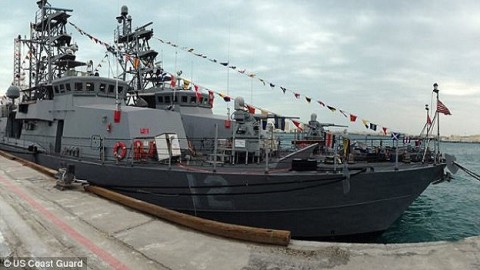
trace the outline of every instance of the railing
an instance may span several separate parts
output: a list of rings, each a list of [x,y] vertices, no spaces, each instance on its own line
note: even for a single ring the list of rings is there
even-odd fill
[[[181,138],[182,152],[181,157],[175,157],[170,154],[172,149],[153,146],[154,137],[146,137],[130,139],[120,138],[106,138],[101,136],[83,137],[72,137],[66,136],[62,137],[62,146],[60,152],[55,153],[56,136],[45,135],[23,134],[22,140],[4,137],[3,140],[19,146],[27,148],[32,144],[38,146],[39,151],[65,156],[80,160],[89,160],[107,163],[127,164],[133,166],[151,164],[158,164],[171,165],[178,161],[185,164],[209,167],[215,172],[218,166],[233,164],[234,154],[232,147],[232,139],[206,137],[193,139]],[[355,162],[361,162],[368,163],[381,161],[394,163],[397,168],[399,162],[420,162],[425,150],[420,140],[394,140],[390,137],[386,136],[349,135],[344,137],[339,135],[331,148],[321,144],[317,153],[317,161],[326,163],[330,162],[336,165],[353,161],[352,154],[355,158]],[[246,162],[240,162],[237,166],[254,163],[264,167],[267,174],[271,164],[278,162],[281,157],[298,150],[291,142],[294,134],[281,133],[272,138],[261,139],[260,153],[254,153],[255,159],[245,153],[237,151],[235,155],[241,155]],[[114,147],[117,142],[124,142],[126,154],[120,159],[114,155]],[[157,150],[171,155],[162,160],[158,160]],[[427,163],[432,159],[432,153],[427,150],[428,156]],[[282,167],[289,167],[292,160],[283,162],[289,163]],[[138,142],[142,143],[140,148]],[[276,147],[272,147],[274,142]]]

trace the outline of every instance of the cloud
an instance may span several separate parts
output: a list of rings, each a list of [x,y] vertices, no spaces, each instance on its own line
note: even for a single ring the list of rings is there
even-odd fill
[[[441,91],[444,95],[453,96],[466,97],[464,98],[472,97],[476,97],[480,96],[480,85],[474,85],[464,81],[448,80],[449,81],[444,81],[440,87],[441,87]]]
[[[447,121],[455,122],[455,128],[442,124],[446,134],[453,134],[460,129],[470,134],[480,134],[480,128],[464,121],[468,118],[480,118],[480,112],[472,104],[480,94],[479,62],[480,52],[477,47],[480,36],[480,5],[475,1],[454,2],[450,1],[288,1],[284,0],[274,1],[197,1],[189,0],[164,3],[152,0],[138,1],[66,1],[51,0],[52,5],[74,9],[71,20],[84,30],[104,41],[111,43],[117,24],[115,17],[119,15],[121,5],[127,5],[135,27],[152,22],[155,36],[194,49],[220,61],[227,61],[241,69],[245,69],[277,85],[275,89],[233,71],[165,45],[154,39],[150,40],[150,45],[159,52],[159,57],[167,71],[183,70],[185,75],[208,87],[234,96],[245,95],[247,100],[253,99],[260,107],[276,109],[285,114],[298,116],[307,121],[311,112],[317,112],[321,121],[345,121],[343,116],[326,111],[320,107],[281,93],[279,85],[299,92],[304,96],[322,100],[333,106],[387,126],[413,133],[424,124],[423,106],[430,101],[433,82],[438,82],[441,87],[441,100],[452,106],[453,114]],[[34,19],[36,4],[9,2],[8,7],[0,10],[1,44],[0,89],[7,89],[12,77],[13,39],[18,33],[29,34],[28,23]],[[69,30],[80,47],[78,57],[84,60],[101,61],[106,49],[96,44],[70,27]],[[226,106],[217,100],[216,113],[224,114]]]

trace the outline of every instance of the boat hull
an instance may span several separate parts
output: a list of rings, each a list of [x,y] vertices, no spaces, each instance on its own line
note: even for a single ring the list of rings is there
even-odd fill
[[[75,176],[79,179],[87,180],[91,183],[111,189],[128,196],[174,210],[217,221],[265,228],[289,230],[294,238],[316,238],[333,237],[362,234],[385,231],[432,182],[442,177],[444,165],[429,165],[414,167],[408,169],[375,171],[352,171],[349,180],[341,173],[276,171],[246,173],[239,164],[235,171],[214,171],[182,166],[151,166],[144,164],[119,164],[94,162],[38,153],[34,155],[26,151],[18,151],[9,146],[1,145],[2,149],[50,168],[55,169],[69,165],[75,166]]]

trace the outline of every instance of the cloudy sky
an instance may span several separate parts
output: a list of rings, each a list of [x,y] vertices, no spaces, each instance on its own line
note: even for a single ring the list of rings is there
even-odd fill
[[[105,42],[112,43],[116,20],[122,5],[127,5],[135,27],[153,22],[155,37],[189,48],[210,58],[226,61],[240,70],[257,74],[252,78],[152,39],[150,45],[157,50],[166,70],[170,72],[182,70],[184,76],[197,84],[231,96],[244,96],[247,102],[279,114],[300,117],[301,121],[308,122],[311,113],[317,113],[319,121],[349,126],[352,131],[367,131],[362,123],[362,119],[393,131],[419,134],[426,120],[425,104],[432,104],[432,86],[436,81],[440,86],[440,98],[453,114],[449,116],[441,115],[441,134],[467,135],[480,134],[480,48],[480,1],[300,1],[261,1],[245,0],[213,1],[96,0],[70,1],[50,0],[51,6],[73,9],[71,21],[86,32]],[[37,7],[34,0],[8,1],[0,11],[0,89],[7,89],[12,81],[13,38],[18,34],[29,35],[29,22],[33,21]],[[105,48],[78,33],[72,26],[69,30],[80,47],[78,58],[99,63],[105,55]],[[215,113],[226,114],[228,105],[216,96]],[[340,111],[359,116],[356,122],[352,124]],[[334,112],[319,105],[318,100],[338,110]],[[274,83],[275,87],[264,86],[258,78]],[[284,95],[279,86],[289,90]],[[313,101],[309,104],[304,97],[310,97]],[[295,98],[293,92],[300,93],[300,98]],[[103,76],[109,72],[103,69]]]

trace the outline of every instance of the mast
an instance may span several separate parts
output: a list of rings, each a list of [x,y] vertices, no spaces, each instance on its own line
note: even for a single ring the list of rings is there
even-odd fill
[[[117,21],[117,22],[121,25],[117,26],[115,41],[116,42],[120,43],[120,39],[121,37],[125,37],[125,38],[121,40],[126,43],[128,43],[130,38],[129,34],[131,33],[131,27],[132,19],[130,15],[128,15],[128,7],[126,6],[122,6],[121,8],[121,12],[120,16],[116,17]],[[121,60],[123,70],[126,71],[127,67],[127,64],[131,55],[127,54],[125,56],[125,60],[124,62],[123,55],[118,55],[118,58],[123,60]],[[125,81],[126,79],[126,73],[125,71],[122,75],[122,80]],[[120,75],[118,73],[118,69],[117,72],[118,79],[120,79]]]
[[[14,73],[13,84],[17,86],[20,86],[21,76],[21,38],[19,35],[14,41]]]
[[[128,6],[122,6],[120,16],[116,17],[117,21],[119,24],[115,33],[115,43],[119,49],[118,61],[122,64],[123,74],[118,78],[122,77],[122,80],[128,80],[127,74],[131,75],[130,86],[137,91],[142,91],[151,83],[155,85],[160,82],[163,82],[162,78],[163,70],[159,67],[155,61],[155,59],[158,54],[156,51],[150,48],[149,41],[153,36],[153,29],[148,29],[146,28],[152,24],[152,21],[133,30],[132,27],[132,17],[128,13]],[[130,62],[131,68],[127,67]]]
[[[52,80],[62,76],[67,70],[76,66],[84,65],[85,64],[75,62],[74,52],[78,49],[76,45],[71,43],[71,36],[67,34],[66,27],[67,22],[70,15],[67,13],[73,11],[70,9],[56,8],[51,6],[47,0],[41,0],[36,2],[39,8],[36,15],[35,21],[32,26],[31,41],[34,44],[30,50],[36,61],[35,74],[33,74],[35,81],[34,85],[41,83],[51,84]]]
[[[71,9],[56,8],[51,6],[47,0],[40,0],[36,2],[39,9],[37,10],[34,21],[30,25],[30,38],[23,38],[19,35],[15,40],[14,79],[14,84],[20,86],[24,92],[24,97],[28,100],[41,98],[46,99],[53,99],[53,93],[51,85],[53,80],[63,77],[68,71],[76,67],[85,65],[86,64],[75,60],[75,53],[78,49],[77,45],[71,43],[71,37],[66,30],[66,25],[70,16]],[[25,44],[28,50],[26,57],[29,63],[27,68],[22,68],[21,55],[21,46]],[[24,70],[28,70],[28,86],[21,84],[25,79],[24,74]]]

